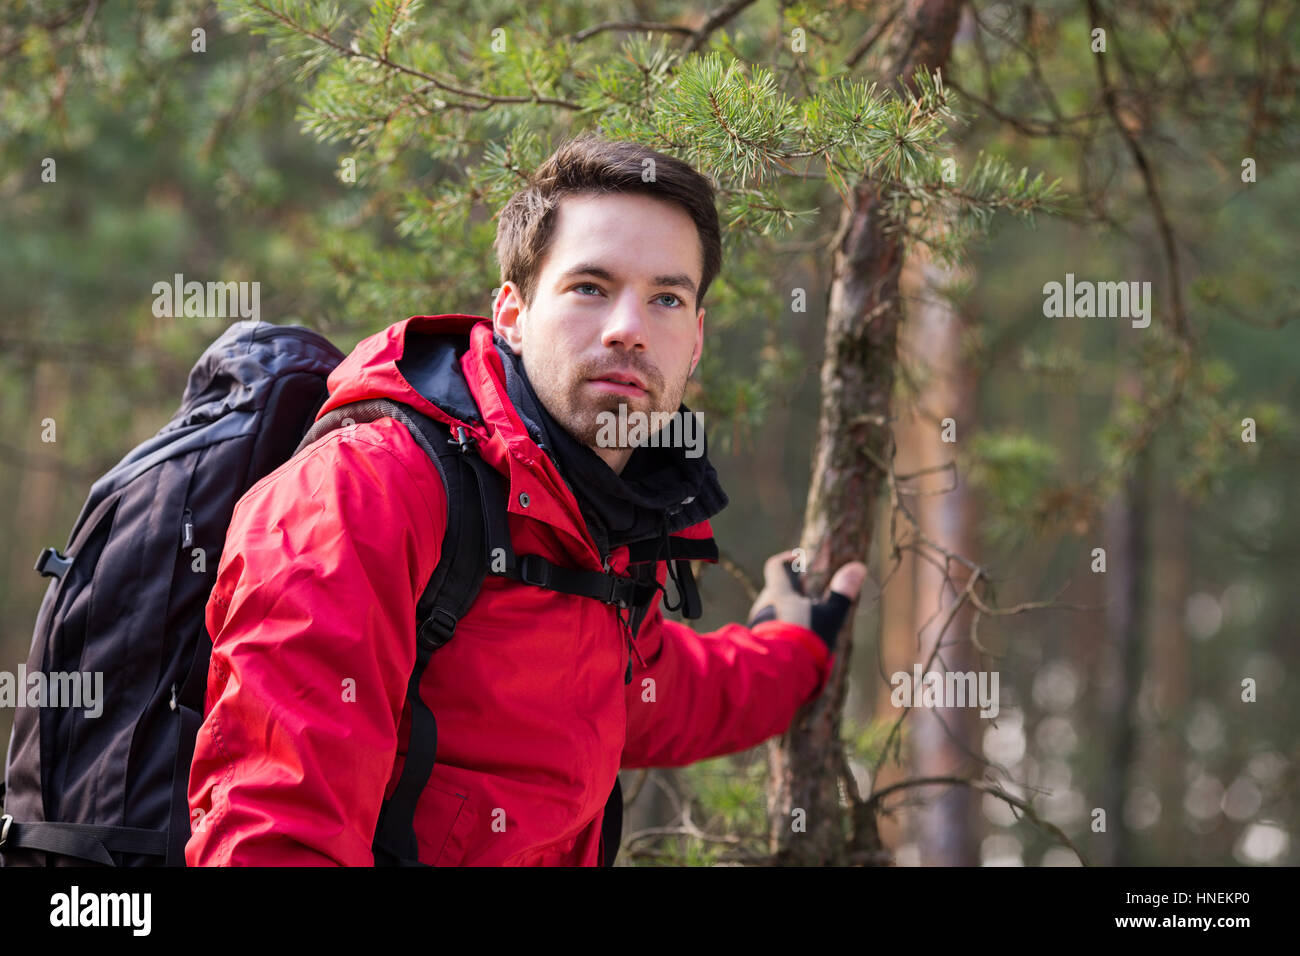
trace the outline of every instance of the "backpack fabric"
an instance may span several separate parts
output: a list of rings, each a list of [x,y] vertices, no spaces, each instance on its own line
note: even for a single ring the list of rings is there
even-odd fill
[[[138,446],[94,485],[62,553],[50,547],[38,558],[37,571],[53,578],[40,608],[26,670],[55,686],[55,675],[102,674],[101,713],[91,716],[87,706],[18,707],[7,758],[0,823],[0,865],[185,865],[184,848],[191,832],[186,792],[197,732],[202,722],[211,643],[203,621],[235,503],[245,492],[301,450],[335,428],[388,416],[402,423],[437,467],[447,491],[449,519],[440,559],[420,599],[413,628],[418,653],[408,692],[413,732],[401,779],[380,813],[373,850],[377,865],[415,865],[414,806],[435,762],[438,727],[415,689],[434,652],[449,640],[488,573],[487,554],[505,553],[505,566],[491,572],[643,611],[655,589],[627,578],[559,568],[531,555],[515,557],[506,533],[503,494],[497,474],[474,453],[472,441],[402,403],[381,399],[348,404],[314,421],[328,395],[327,379],[344,355],[318,333],[299,327],[240,321],[210,346],[193,369],[179,410],[155,437]],[[618,844],[623,800],[617,782],[606,806],[602,862],[611,866]]]
[[[179,861],[177,843],[166,835],[188,825],[184,785],[193,738],[201,721],[207,664],[203,615],[235,502],[245,490],[290,457],[327,395],[326,378],[344,355],[309,329],[238,322],[207,349],[190,374],[180,409],[156,436],[137,447],[94,484],[62,554],[50,547],[38,558],[37,571],[53,578],[39,611],[27,666],[28,674],[103,673],[104,707],[98,718],[72,707],[17,708],[6,768],[4,864],[41,862],[36,846],[54,853],[53,863],[145,865]],[[38,824],[55,821],[101,826],[104,832],[42,829]]]

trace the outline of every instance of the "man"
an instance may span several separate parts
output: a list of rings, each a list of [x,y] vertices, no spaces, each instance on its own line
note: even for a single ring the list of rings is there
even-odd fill
[[[728,501],[706,457],[684,447],[611,447],[600,415],[687,412],[680,400],[703,349],[703,296],[721,266],[720,233],[710,182],[686,164],[642,147],[586,136],[563,145],[501,212],[497,244],[503,279],[490,321],[463,315],[413,317],[363,341],[330,377],[330,396],[320,414],[355,401],[386,396],[467,432],[480,456],[504,477],[511,543],[517,554],[536,554],[564,567],[631,576],[638,561],[663,586],[671,550],[710,539],[709,521]],[[437,470],[403,425],[386,418],[330,432],[250,490],[237,506],[206,617],[213,647],[205,710],[189,781],[193,833],[185,851],[188,864],[373,864],[372,840],[382,801],[394,792],[410,738],[411,710],[404,698],[415,655],[412,633],[415,605],[440,555],[448,501]],[[599,865],[610,854],[602,848],[603,811],[621,767],[675,766],[748,748],[786,729],[798,708],[819,693],[832,664],[833,640],[866,571],[860,563],[839,570],[830,600],[815,603],[798,592],[782,565],[788,554],[771,558],[751,622],[703,634],[664,618],[660,593],[634,626],[612,605],[491,575],[450,642],[435,653],[418,690],[437,719],[437,761],[414,814],[419,862],[436,865]]]

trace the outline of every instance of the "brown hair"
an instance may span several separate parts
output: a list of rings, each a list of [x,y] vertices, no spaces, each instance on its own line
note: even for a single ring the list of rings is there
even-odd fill
[[[535,295],[539,274],[553,238],[557,205],[565,196],[583,193],[638,193],[678,204],[690,215],[697,228],[703,252],[702,277],[696,300],[696,309],[722,266],[721,235],[712,182],[689,164],[636,143],[611,141],[589,132],[565,142],[535,170],[526,187],[514,195],[500,211],[495,246],[503,281],[514,281],[528,306]],[[647,159],[653,160],[653,182],[642,179]]]

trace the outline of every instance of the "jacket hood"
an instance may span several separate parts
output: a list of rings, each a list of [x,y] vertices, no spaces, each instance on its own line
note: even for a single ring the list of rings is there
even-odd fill
[[[480,315],[446,314],[411,317],[361,341],[328,377],[330,394],[317,417],[348,403],[382,397],[401,402],[452,427],[462,427],[477,440],[480,456],[508,479],[508,511],[548,523],[580,544],[598,563],[600,550],[593,540],[579,504],[553,460],[532,437],[540,433],[535,420],[525,420],[508,395],[507,372],[495,344],[491,320]],[[712,531],[704,511],[699,511],[700,520],[674,531],[676,536],[691,539],[711,539]],[[714,513],[727,503],[706,462],[716,493],[708,498]],[[529,501],[526,512],[520,500]]]

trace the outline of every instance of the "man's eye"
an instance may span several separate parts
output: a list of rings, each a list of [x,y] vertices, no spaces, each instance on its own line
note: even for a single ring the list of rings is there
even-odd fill
[[[599,292],[599,287],[591,283],[581,283],[573,287],[575,290],[587,288],[593,289]]]
[[[664,293],[656,298],[670,298],[675,300],[674,303],[669,304],[669,307],[674,307],[674,305],[681,303],[681,299],[674,294],[668,293]]]

